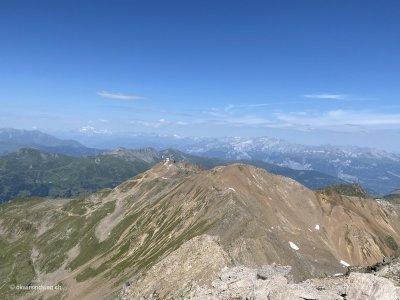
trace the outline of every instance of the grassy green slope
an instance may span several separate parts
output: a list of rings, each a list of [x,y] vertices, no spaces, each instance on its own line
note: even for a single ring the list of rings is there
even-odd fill
[[[103,218],[115,208],[115,204],[111,201],[97,207],[93,213],[86,215],[87,210],[96,206],[85,203],[84,199],[66,200],[47,200],[39,198],[31,198],[30,201],[15,200],[0,206],[0,223],[2,231],[0,235],[1,252],[0,257],[0,293],[4,298],[13,299],[25,293],[24,291],[10,289],[10,286],[20,285],[25,286],[39,282],[43,274],[49,274],[63,268],[68,258],[68,251],[75,246],[85,243],[94,231],[93,227]],[[79,263],[84,263],[88,258],[87,252],[93,249],[88,247],[76,258]],[[100,198],[103,191],[95,196]],[[53,282],[54,286],[59,282]],[[97,255],[94,251],[92,255]]]
[[[29,292],[10,289],[10,286],[35,284],[55,280],[52,285],[59,284],[68,288],[72,280],[81,283],[94,278],[99,285],[104,280],[115,284],[117,290],[125,279],[134,274],[150,267],[160,256],[177,248],[186,240],[204,232],[210,224],[198,221],[193,227],[189,214],[197,210],[197,206],[185,212],[183,207],[171,205],[165,201],[163,195],[174,192],[181,184],[179,179],[167,181],[162,179],[156,179],[143,182],[140,176],[123,184],[115,190],[102,190],[93,195],[74,199],[56,199],[30,198],[30,201],[14,200],[0,206],[0,284],[0,295],[5,299],[15,299]],[[117,210],[117,201],[123,208],[123,219],[111,229],[104,241],[96,236],[96,229],[102,221]],[[65,292],[53,295],[57,299],[62,299],[66,296]],[[46,292],[46,297],[53,294]]]
[[[0,158],[0,203],[18,197],[24,197],[32,195],[46,197],[71,197],[88,194],[100,189],[115,186],[127,179],[140,173],[150,168],[150,164],[140,160],[134,161],[127,161],[123,158],[110,156],[80,157],[71,157],[58,154],[52,154],[33,149],[22,149],[16,152]]]
[[[334,195],[341,195],[357,197],[366,198],[368,197],[368,194],[360,185],[356,184],[340,184],[336,185],[332,185],[318,191],[324,194],[329,196]]]

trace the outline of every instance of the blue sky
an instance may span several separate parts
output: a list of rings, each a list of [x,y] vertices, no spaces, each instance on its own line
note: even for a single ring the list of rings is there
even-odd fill
[[[400,1],[344,1],[297,0],[289,1],[206,1],[23,1],[1,1],[0,8],[0,127],[37,128],[46,132],[76,132],[106,135],[128,132],[151,132],[189,136],[270,136],[284,138],[290,141],[317,144],[323,143],[374,146],[400,152]]]

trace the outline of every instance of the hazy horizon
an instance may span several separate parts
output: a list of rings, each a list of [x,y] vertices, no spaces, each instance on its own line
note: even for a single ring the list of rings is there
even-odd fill
[[[335,143],[335,139],[326,139],[324,143],[322,140],[318,143],[300,136],[295,139],[289,139],[282,137],[267,135],[258,136],[254,135],[242,136],[229,135],[217,136],[210,135],[206,136],[182,135],[154,132],[119,132],[113,133],[109,132],[77,131],[48,131],[36,129],[4,127],[0,129],[11,129],[33,131],[39,131],[57,138],[65,140],[73,140],[78,142],[87,147],[109,150],[121,147],[134,149],[148,147],[154,147],[160,150],[167,148],[174,148],[174,143],[179,149],[179,141],[187,139],[198,139],[207,140],[229,138],[255,139],[262,138],[277,139],[292,144],[311,146],[327,146],[350,147],[369,148],[386,151],[397,154],[400,154],[398,150],[378,146],[373,143],[359,144],[350,141],[346,143]],[[175,140],[165,140],[161,143],[165,147],[155,146],[160,144],[157,137],[172,138]],[[144,141],[148,141],[148,143],[143,142],[136,144],[138,138],[145,138]]]

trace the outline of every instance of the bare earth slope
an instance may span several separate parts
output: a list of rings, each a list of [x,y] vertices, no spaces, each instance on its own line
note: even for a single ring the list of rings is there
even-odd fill
[[[31,202],[13,201],[0,207],[0,244],[1,248],[0,293],[11,299],[43,296],[47,298],[53,296],[57,299],[110,299],[116,296],[123,282],[129,279],[139,279],[157,263],[188,240],[203,234],[214,236],[221,250],[216,257],[215,265],[210,265],[187,254],[186,266],[188,271],[176,276],[186,280],[189,275],[198,280],[205,280],[203,268],[209,269],[212,275],[223,265],[255,267],[275,263],[291,266],[294,279],[299,280],[327,274],[344,273],[347,265],[367,265],[381,261],[383,257],[397,254],[400,241],[400,223],[395,206],[373,200],[335,195],[327,196],[313,192],[291,179],[270,174],[261,169],[241,164],[236,164],[205,171],[191,165],[166,161],[110,190],[105,190],[80,199],[51,201],[38,199]],[[9,285],[27,285],[33,282],[49,285],[60,284],[64,288],[60,291],[30,291],[10,290]],[[195,271],[190,271],[191,260]],[[206,242],[209,248],[216,244]]]

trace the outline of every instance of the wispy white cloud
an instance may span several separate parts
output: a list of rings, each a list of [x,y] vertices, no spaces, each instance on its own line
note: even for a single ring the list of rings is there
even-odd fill
[[[106,91],[101,91],[97,93],[98,96],[111,99],[129,101],[137,100],[141,100],[145,99],[145,97],[136,95],[130,95],[118,93],[114,93]]]
[[[342,100],[347,98],[347,95],[343,94],[336,94],[326,93],[322,93],[320,94],[307,94],[303,95],[303,97],[311,99],[315,99],[332,100]]]
[[[138,120],[132,120],[128,123],[138,125],[146,127],[159,128],[162,124],[163,122],[158,121],[154,121]]]
[[[259,107],[269,106],[271,104],[243,104],[237,105],[230,104],[222,108],[213,108],[208,111],[203,111],[204,116],[209,124],[214,124],[230,126],[263,126],[267,124],[271,124],[271,121],[268,119],[255,113],[243,113],[243,109],[251,109]]]
[[[146,127],[157,128],[159,128],[163,126],[174,125],[182,125],[178,123],[180,122],[175,122],[169,121],[163,118],[162,118],[158,120],[130,120],[129,123]]]
[[[261,126],[264,125],[271,124],[270,120],[265,118],[253,115],[246,115],[242,116],[238,116],[226,117],[218,121],[221,123],[228,124],[226,125],[245,126],[252,126],[257,125]]]
[[[261,103],[238,104],[229,104],[225,106],[222,110],[228,112],[236,110],[258,110],[269,107],[277,107],[296,104],[301,104],[305,103],[305,100],[301,101],[281,101],[277,102]],[[221,109],[214,108],[215,112]]]
[[[114,102],[113,103],[106,106],[110,108],[111,109],[121,111],[128,111],[134,113],[141,114],[141,115],[149,113],[153,116],[155,115],[162,116],[178,116],[189,117],[194,116],[194,113],[190,112],[182,111],[175,111],[165,110],[158,108],[141,107],[137,106],[131,106],[120,103]]]
[[[77,130],[81,133],[87,134],[91,135],[92,134],[112,134],[112,132],[110,130],[106,129],[99,129],[95,128],[92,126],[84,126]]]
[[[260,103],[262,104],[231,104],[227,105],[224,109],[225,111],[229,111],[235,109],[250,109],[264,107],[270,106],[273,104],[264,103]]]
[[[294,127],[299,126],[309,126],[317,128],[326,127],[351,126],[356,128],[358,126],[366,127],[387,126],[391,127],[400,125],[400,113],[387,113],[368,111],[362,111],[340,110],[341,109],[318,113],[293,112],[289,113],[276,113],[275,116],[276,120],[285,124],[289,124]]]

